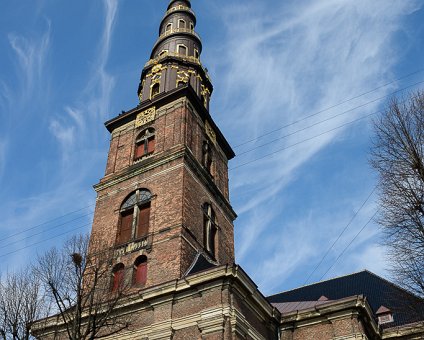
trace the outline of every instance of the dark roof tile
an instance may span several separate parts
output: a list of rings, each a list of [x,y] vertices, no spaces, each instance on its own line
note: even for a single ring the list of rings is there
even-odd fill
[[[280,303],[307,301],[318,301],[323,295],[330,300],[335,300],[358,295],[364,295],[366,298],[376,318],[376,313],[381,306],[385,306],[393,312],[394,321],[389,327],[404,325],[424,320],[424,300],[421,299],[390,282],[368,271],[360,272],[329,280],[320,282],[288,291],[273,295],[267,298],[270,303],[275,304]]]

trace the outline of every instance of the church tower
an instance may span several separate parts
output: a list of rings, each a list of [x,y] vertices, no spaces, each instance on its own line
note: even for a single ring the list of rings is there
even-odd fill
[[[114,249],[116,261],[113,271],[116,286],[125,276],[133,275],[133,280],[138,287],[147,287],[183,277],[198,258],[216,266],[234,263],[234,239],[233,222],[236,216],[229,202],[228,175],[228,162],[235,154],[210,115],[209,104],[213,88],[209,75],[200,60],[202,49],[201,39],[195,31],[196,17],[189,0],[174,0],[170,2],[159,28],[159,36],[153,47],[150,59],[143,68],[138,89],[139,105],[104,123],[111,134],[110,146],[105,175],[95,187],[98,196],[90,241],[104,244]]]

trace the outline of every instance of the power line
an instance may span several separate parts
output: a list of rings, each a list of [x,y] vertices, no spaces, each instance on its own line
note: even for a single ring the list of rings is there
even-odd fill
[[[323,279],[327,274],[334,266],[347,250],[351,245],[357,238],[365,229],[378,213],[378,209],[373,215],[349,243],[343,250],[339,255],[334,262],[330,267],[321,277],[319,281],[323,280]]]
[[[385,96],[381,97],[365,103],[350,109],[337,114],[308,126],[290,133],[286,135],[279,137],[268,142],[242,152],[237,154],[237,157],[248,153],[263,147],[271,144],[275,142],[286,138],[316,126],[323,123],[331,120],[346,114],[347,113],[354,111],[359,108],[363,107],[391,96],[407,89],[418,85],[424,83],[424,81],[420,81],[420,82],[413,84],[398,90]],[[312,117],[309,116],[297,121],[286,126],[287,127],[295,124],[306,119]],[[280,128],[280,130],[284,128]]]
[[[74,211],[69,212],[65,214],[46,221],[42,223],[25,229],[17,233],[12,234],[8,236],[2,238],[0,242],[9,239],[13,237],[27,232],[28,231],[33,230],[50,223],[61,219],[64,217],[68,216],[86,209],[95,205],[97,203],[92,203],[94,204],[91,204],[82,208],[80,208]]]
[[[75,228],[71,230],[54,236],[32,244],[26,246],[7,253],[3,254],[0,255],[0,258],[2,258],[18,252],[23,250],[34,246],[40,244],[54,239],[58,237],[60,237],[75,231],[91,225],[91,223],[89,223]]]
[[[267,154],[259,158],[246,162],[234,167],[229,169],[229,171],[231,171],[239,168],[253,163],[263,159],[274,155],[278,153],[286,150],[306,142],[322,136],[326,134],[342,128],[346,126],[367,118],[380,112],[382,111],[378,111],[359,118],[336,127],[326,131],[319,134],[303,140],[294,144],[290,145]]]
[[[267,154],[259,158],[246,162],[234,167],[229,169],[229,171],[231,171],[241,167],[245,166],[263,159],[274,155],[278,153],[301,144],[322,136],[326,134],[342,128],[349,125],[370,117],[376,114],[384,112],[381,110],[366,115],[358,118],[354,120],[343,124],[314,136],[308,138],[296,143],[277,150],[273,152]],[[403,103],[407,101],[408,100],[404,100],[399,103]]]
[[[251,139],[234,146],[235,149],[246,144],[253,142],[271,134],[293,125],[327,111],[349,102],[353,100],[376,91],[377,90],[383,88],[400,80],[402,80],[422,72],[424,71],[424,69],[420,69],[416,71],[401,77],[381,86],[353,97],[321,110],[312,114],[301,119],[275,129]]]
[[[51,230],[56,229],[60,227],[75,221],[82,218],[93,214],[94,213],[92,210],[91,212],[85,215],[80,216],[74,219],[58,225],[42,230],[39,232],[31,235],[19,240],[15,241],[11,243],[8,243],[2,246],[0,246],[0,249],[2,249],[21,242],[23,241],[39,235]],[[24,232],[19,232],[21,233],[15,234],[16,235],[21,234]]]
[[[306,285],[309,280],[316,271],[320,266],[333,248],[352,223],[353,221],[366,204],[372,196],[376,190],[377,186],[375,186],[371,192],[367,197],[360,207],[354,214],[350,220],[341,232],[336,239],[328,249],[320,261],[309,275],[303,284],[304,285]]]

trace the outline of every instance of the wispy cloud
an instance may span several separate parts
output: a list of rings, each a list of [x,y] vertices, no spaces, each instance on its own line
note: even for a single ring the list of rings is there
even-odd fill
[[[86,85],[81,95],[75,98],[75,102],[68,106],[64,107],[64,112],[51,120],[50,126],[50,130],[64,148],[68,151],[70,147],[88,147],[88,143],[97,142],[96,133],[99,129],[98,122],[104,120],[108,112],[111,94],[114,87],[115,81],[114,77],[107,72],[106,67],[112,43],[113,28],[115,23],[118,6],[117,0],[104,0],[104,22],[102,34],[98,47],[98,52],[94,66],[86,82]],[[62,153],[63,157],[67,158],[66,153]],[[78,145],[74,145],[74,141],[78,141]],[[78,135],[77,140],[74,135]]]
[[[50,46],[50,41],[51,25],[49,21],[47,21],[47,29],[41,37],[30,38],[16,33],[11,33],[7,36],[11,47],[17,56],[17,61],[21,74],[22,91],[20,100],[27,101],[32,97],[35,86],[40,87],[43,71]]]
[[[32,190],[21,200],[11,200],[7,206],[0,207],[3,216],[2,227],[2,235],[11,235],[24,229],[76,209],[90,205],[94,202],[94,193],[88,183],[98,179],[92,175],[104,166],[106,138],[98,138],[103,131],[102,122],[109,110],[111,92],[114,86],[114,77],[106,70],[112,42],[113,30],[118,8],[118,0],[105,0],[99,4],[104,8],[100,39],[96,38],[97,47],[91,70],[87,73],[84,86],[77,89],[71,87],[64,97],[61,87],[51,89],[50,96],[59,95],[60,100],[46,104],[37,126],[44,129],[41,133],[48,132],[43,138],[42,146],[48,145],[34,167],[33,177],[37,184],[37,189]],[[44,92],[43,86],[50,75],[45,63],[49,48],[59,48],[60,44],[51,43],[50,29],[38,40],[16,34],[9,34],[10,44],[17,57],[17,78],[22,80],[23,91],[15,91],[12,95],[17,102],[19,92],[25,93],[24,101],[28,103],[36,95]],[[60,221],[41,227],[45,232],[29,240],[25,240],[16,244],[7,251],[23,248],[19,253],[10,255],[8,263],[17,267],[26,254],[33,253],[37,246],[26,248],[24,247],[54,235],[61,230],[47,231]],[[68,225],[71,230],[79,225],[76,221]],[[74,231],[77,232],[89,230],[89,225]],[[49,246],[47,242],[40,245],[40,250]],[[59,238],[49,242],[61,242]],[[88,223],[90,215],[83,220]],[[0,256],[7,250],[0,250]],[[49,96],[45,93],[46,102]],[[31,113],[38,112],[31,109]],[[24,212],[22,207],[27,207]],[[44,180],[45,186],[41,185]]]
[[[216,74],[216,95],[221,101],[217,108],[218,117],[233,144],[243,143],[247,136],[254,138],[279,126],[292,125],[256,142],[236,149],[236,153],[280,137],[281,139],[255,151],[236,158],[231,167],[252,161],[264,155],[298,143],[320,133],[333,129],[354,119],[377,110],[381,103],[376,102],[323,123],[319,122],[370,100],[384,96],[395,88],[395,83],[368,95],[323,112],[315,117],[291,124],[313,113],[320,111],[353,96],[377,87],[393,78],[393,69],[398,59],[398,52],[394,47],[393,40],[396,32],[401,31],[404,17],[423,6],[416,1],[393,1],[389,7],[384,0],[370,2],[365,0],[317,1],[304,0],[276,3],[270,8],[259,1],[247,2],[238,1],[228,6],[223,11],[228,36],[227,43],[211,55],[217,67],[211,71]],[[317,221],[305,221],[300,214],[302,210],[298,208],[298,216],[279,229],[275,223],[287,213],[283,204],[277,197],[296,194],[284,191],[297,177],[300,169],[307,167],[312,158],[343,135],[347,128],[331,131],[319,138],[305,142],[257,162],[232,170],[231,177],[233,203],[240,217],[238,223],[241,230],[238,234],[238,261],[243,262],[258,256],[257,241],[265,232],[303,239],[302,246],[289,262],[278,263],[278,259],[266,265],[274,269],[263,273],[263,282],[273,282],[272,276],[283,278],[282,273],[305,264],[315,247],[314,242],[325,229],[325,234],[331,234],[335,225],[330,211],[321,211],[322,218],[329,216],[323,230],[317,227]],[[288,248],[281,247],[278,242],[274,242],[268,247],[259,247],[272,259],[272,254],[279,254],[279,259],[287,257]],[[341,214],[339,227],[348,221],[350,214]],[[325,207],[326,201],[322,200],[321,207]],[[274,225],[269,223],[270,218],[274,219]],[[231,112],[220,117],[221,112]],[[324,236],[324,241],[328,241],[328,236]]]

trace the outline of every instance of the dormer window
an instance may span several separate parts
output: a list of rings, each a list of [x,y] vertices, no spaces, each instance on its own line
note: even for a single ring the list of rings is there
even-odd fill
[[[122,204],[120,210],[120,218],[117,239],[117,244],[124,244],[132,240],[140,239],[147,236],[149,229],[150,219],[151,193],[146,189],[138,189],[138,190],[129,195]]]
[[[388,308],[384,306],[380,306],[376,313],[378,320],[379,325],[390,323],[394,321],[393,315],[391,310]]]
[[[138,136],[136,140],[135,147],[134,157],[134,161],[137,161],[153,153],[155,149],[155,131],[152,127],[147,129],[143,130]]]
[[[186,28],[186,21],[182,19],[179,19],[178,22],[178,28]]]

